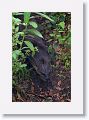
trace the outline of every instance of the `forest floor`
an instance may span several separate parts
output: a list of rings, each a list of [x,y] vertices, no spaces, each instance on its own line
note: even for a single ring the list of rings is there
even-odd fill
[[[65,69],[65,67],[62,61],[56,61],[56,66],[54,72],[52,74],[52,78],[51,76],[52,80],[53,88],[45,91],[46,90],[42,90],[42,88],[38,88],[38,90],[36,84],[35,85],[32,79],[28,80],[28,79],[29,73],[27,77],[27,75],[25,75],[23,80],[20,80],[19,85],[14,88],[13,89],[12,101],[15,102],[70,102],[71,100],[71,70],[69,69]],[[59,49],[63,49],[62,47]],[[37,77],[36,75],[35,77]]]

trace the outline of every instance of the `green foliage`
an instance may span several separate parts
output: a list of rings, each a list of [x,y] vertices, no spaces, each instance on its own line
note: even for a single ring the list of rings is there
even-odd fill
[[[21,50],[14,50],[12,53],[12,57],[15,61],[21,53]]]
[[[27,24],[29,23],[30,15],[30,13],[28,12],[24,12],[24,23]]]
[[[42,34],[37,30],[35,29],[31,29],[27,31],[32,35],[33,35],[43,38]]]
[[[34,17],[30,15],[32,14],[29,12],[19,13],[14,12],[12,15],[12,48],[13,50],[12,55],[12,59],[13,65],[12,63],[13,79],[12,84],[15,85],[18,83],[18,79],[19,80],[21,76],[23,76],[26,70],[27,70],[26,67],[28,65],[24,64],[26,57],[27,56],[31,54],[32,54],[33,58],[35,54],[38,50],[36,46],[35,48],[32,43],[30,42],[32,41],[26,40],[24,41],[25,35],[29,35],[28,34],[33,36],[37,36],[43,38],[43,35],[37,30],[38,26],[38,24],[30,19]],[[54,21],[49,17],[46,15],[42,13],[36,13],[36,14],[41,16],[51,21],[52,22]],[[19,25],[24,25],[25,28],[20,33],[19,30]],[[21,19],[14,17],[19,15],[23,15],[24,19],[22,22],[22,19]],[[22,49],[23,51],[26,47],[25,53],[26,52],[25,54],[22,53]],[[23,45],[25,43],[26,46],[24,48]],[[19,37],[21,37],[21,40],[19,40]],[[18,77],[19,75],[19,78]]]
[[[27,46],[32,52],[32,55],[33,57],[38,50],[36,46],[35,48],[32,43],[29,41],[24,41],[24,42]]]
[[[28,23],[34,28],[37,28],[38,26],[36,22],[31,21],[31,22]]]
[[[13,50],[12,54],[12,58],[13,66],[12,64],[13,76],[13,80],[12,84],[15,85],[16,85],[16,84],[18,80],[18,78],[16,77],[19,73],[20,74],[24,73],[24,69],[25,70],[27,65],[25,64],[24,63],[25,56],[24,55],[21,50],[23,49],[22,45],[23,47],[23,43],[25,35],[24,31],[20,32],[19,31],[19,24],[21,24],[21,20],[17,18],[16,19],[12,13],[12,44],[13,42],[12,46]],[[23,15],[26,17],[24,19],[26,24],[28,21],[27,15],[29,14],[27,14]],[[19,37],[22,36],[22,40],[20,42]],[[19,48],[17,47],[19,44],[20,47]]]
[[[34,51],[34,47],[33,44],[29,41],[24,41],[25,43],[31,51]]]
[[[63,63],[65,67],[65,69],[70,69],[71,65],[71,58],[70,54],[71,55],[70,51],[71,47],[71,18],[70,13],[48,13],[49,17],[50,15],[53,20],[54,18],[55,24],[53,24],[53,30],[51,30],[51,32],[49,34],[50,36],[48,41],[49,43],[52,42],[51,46],[50,44],[48,49],[51,54],[52,54],[57,51],[55,50],[58,49],[60,50],[62,47],[62,49],[66,49],[65,52],[61,51],[62,53],[61,55],[59,51],[55,57],[55,59],[59,59],[62,63],[63,61]],[[49,27],[49,23],[47,23],[46,26],[48,25]]]
[[[63,22],[61,22],[57,25],[64,30],[65,24],[64,20]]]
[[[61,54],[60,56],[60,60],[63,62],[65,69],[70,69],[71,65],[71,57],[70,53],[66,53],[68,52]]]

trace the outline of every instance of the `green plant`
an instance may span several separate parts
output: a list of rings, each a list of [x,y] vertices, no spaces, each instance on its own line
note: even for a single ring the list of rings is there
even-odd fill
[[[71,55],[70,57],[71,53],[70,51],[71,45],[71,25],[70,20],[71,22],[70,18],[71,19],[70,13],[52,13],[49,15],[53,17],[50,17],[55,20],[55,25],[53,29],[50,33],[49,35],[50,35],[48,42],[50,42],[48,43],[52,42],[51,46],[50,44],[48,49],[51,54],[53,54],[55,51],[56,56],[55,55],[55,59],[58,59],[63,62],[63,63],[65,67],[65,69],[70,69],[71,63]],[[61,51],[62,53],[61,55],[59,54],[61,53],[56,51],[56,50],[60,51],[61,49],[65,49],[64,48],[67,50],[63,52]],[[54,58],[54,55],[53,56]]]
[[[28,65],[24,64],[26,57],[30,55],[31,53],[34,58],[35,53],[38,51],[37,47],[34,47],[32,43],[30,43],[32,42],[28,40],[24,40],[25,36],[29,34],[30,35],[37,36],[43,38],[42,34],[37,30],[38,26],[38,24],[30,19],[34,17],[30,15],[32,14],[29,12],[19,13],[17,12],[16,14],[16,12],[12,14],[12,46],[13,50],[12,55],[12,59],[13,65],[12,63],[13,75],[13,79],[12,84],[15,85],[16,85],[18,80],[19,80],[22,74],[23,76],[26,70],[26,66]],[[51,22],[55,22],[52,19],[43,13],[36,13],[36,14],[41,16],[51,21]],[[13,16],[17,16],[19,15],[23,15],[24,19],[23,21],[20,19],[16,17]],[[24,29],[23,30],[19,32],[19,25],[23,25],[24,27]],[[23,54],[22,49],[23,51],[26,48],[25,52],[27,53]],[[21,37],[21,38],[19,41],[19,37]],[[30,29],[27,27],[30,26]],[[22,45],[25,44],[25,47]],[[19,78],[17,77],[20,76]]]
[[[64,65],[65,69],[70,69],[71,65],[71,57],[70,53],[69,53],[65,52],[67,53],[62,54],[60,58]]]

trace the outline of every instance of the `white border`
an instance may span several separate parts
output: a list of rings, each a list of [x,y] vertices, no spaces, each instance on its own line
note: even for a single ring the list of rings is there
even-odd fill
[[[0,12],[1,10],[0,19],[0,33],[1,37],[0,46],[0,75],[1,73],[0,78],[1,82],[0,83],[0,109],[1,113],[6,114],[83,114],[83,7],[82,0],[36,0],[26,0],[20,1],[16,0],[14,1],[6,0],[8,1],[3,0],[1,4],[0,2]],[[71,88],[72,86],[71,95],[72,95],[71,102],[19,102],[13,103],[12,100],[12,53],[12,16],[11,16],[13,11],[14,13],[15,11],[19,11],[44,12],[42,11],[49,12],[71,12],[71,18],[72,24],[71,29],[72,27],[71,34],[72,32],[71,49],[71,60],[72,58],[71,65],[71,73],[72,71],[71,78]]]

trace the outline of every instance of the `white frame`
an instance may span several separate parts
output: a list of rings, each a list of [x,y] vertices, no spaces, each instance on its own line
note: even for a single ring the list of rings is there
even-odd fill
[[[6,0],[8,1],[3,0],[0,4],[0,12],[1,10],[0,19],[0,33],[2,40],[1,38],[0,48],[1,50],[0,55],[0,74],[1,72],[0,79],[1,79],[0,86],[0,109],[1,113],[6,114],[83,114],[83,5],[82,0],[36,0],[24,0],[20,1],[16,0],[14,1]],[[32,11],[39,12],[71,12],[71,35],[72,33],[71,42],[71,102],[12,102],[12,12],[20,12],[23,11],[29,11],[34,12]]]

